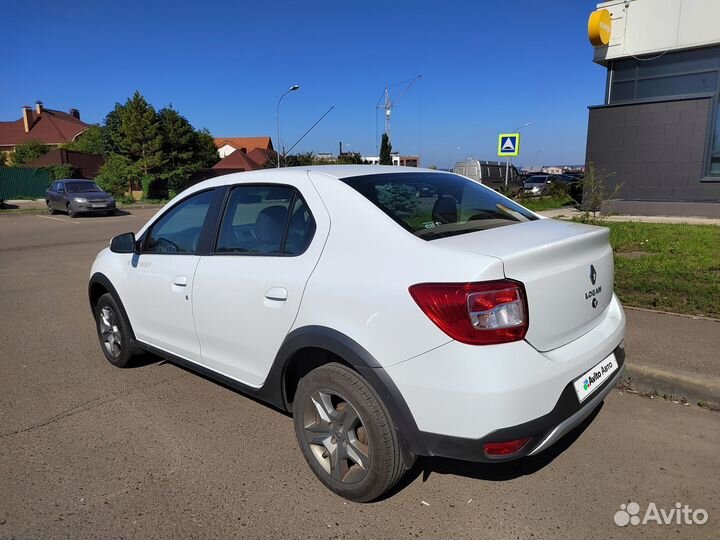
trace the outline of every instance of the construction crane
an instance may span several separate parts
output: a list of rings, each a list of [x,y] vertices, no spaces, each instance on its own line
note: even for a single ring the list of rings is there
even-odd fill
[[[413,85],[423,76],[421,75],[416,76],[416,77],[403,81],[386,86],[381,95],[376,106],[376,109],[384,109],[385,127],[384,132],[390,139],[391,123],[391,114],[394,103],[398,99],[403,95],[408,92]],[[396,91],[394,99],[391,99],[390,90],[392,88],[396,88],[401,87],[398,91]]]

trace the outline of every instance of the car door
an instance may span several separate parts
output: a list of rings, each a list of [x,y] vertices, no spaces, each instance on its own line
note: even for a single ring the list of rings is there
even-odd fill
[[[54,200],[56,196],[56,194],[57,186],[58,182],[53,182],[48,189],[46,194],[48,207],[50,209],[54,209]]]
[[[66,190],[64,182],[58,182],[56,188],[57,188],[53,198],[53,205],[54,209],[58,210],[65,211],[67,206],[66,195]]]
[[[197,269],[193,289],[195,322],[205,366],[219,373],[254,387],[262,386],[277,352],[295,320],[306,284],[319,258],[329,226],[324,207],[309,179],[296,186],[247,184],[233,187],[229,193],[212,254],[201,259]]]
[[[133,256],[124,275],[125,306],[137,339],[143,342],[191,361],[200,362],[200,348],[194,326],[192,309],[193,297],[193,281],[200,256],[203,234],[210,225],[208,216],[213,203],[218,204],[216,200],[217,190],[209,189],[192,195],[174,205],[160,216],[143,234],[140,240],[140,253]]]

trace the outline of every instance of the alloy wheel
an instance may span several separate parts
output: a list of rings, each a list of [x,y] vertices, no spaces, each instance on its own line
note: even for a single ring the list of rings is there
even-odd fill
[[[100,311],[100,318],[99,323],[103,344],[108,354],[114,358],[118,358],[122,351],[122,344],[121,333],[118,324],[117,318],[111,307],[107,306],[103,306]]]
[[[304,407],[303,423],[305,439],[318,462],[328,475],[338,481],[347,484],[357,483],[365,477],[370,466],[370,448],[366,429],[356,409],[341,395],[329,390],[320,390],[311,394]]]

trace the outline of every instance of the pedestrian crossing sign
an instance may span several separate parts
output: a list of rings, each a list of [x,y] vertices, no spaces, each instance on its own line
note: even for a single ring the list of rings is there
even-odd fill
[[[505,157],[518,156],[519,154],[520,133],[506,133],[504,134],[500,134],[498,140],[498,157]]]

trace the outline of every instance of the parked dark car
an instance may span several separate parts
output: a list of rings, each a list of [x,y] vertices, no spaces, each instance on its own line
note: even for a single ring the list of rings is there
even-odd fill
[[[90,180],[80,179],[66,179],[54,182],[48,189],[46,193],[46,203],[50,213],[65,212],[70,217],[75,217],[81,213],[104,213],[108,215],[114,215],[116,211],[116,202],[112,195],[105,192],[96,184]]]
[[[581,202],[582,196],[582,180],[569,175],[561,174],[544,174],[540,175],[534,175],[527,178],[523,184],[523,191],[525,195],[534,196],[549,195],[550,188],[553,183],[561,183],[566,186],[568,194],[577,202]]]

